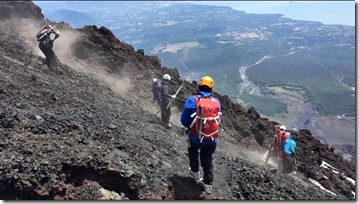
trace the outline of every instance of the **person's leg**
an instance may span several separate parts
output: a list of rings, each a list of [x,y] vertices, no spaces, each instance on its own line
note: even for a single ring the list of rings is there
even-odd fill
[[[201,147],[200,154],[201,165],[203,168],[204,175],[203,176],[203,181],[205,184],[212,185],[214,177],[213,174],[213,153],[215,152],[216,148],[216,143],[212,143]]]
[[[42,42],[40,42],[39,45],[40,50],[42,51],[46,58],[46,61],[45,62],[47,66],[50,66],[50,58],[51,56],[49,54],[48,49],[44,43]]]
[[[273,157],[277,157],[276,151],[275,148],[272,147],[269,151],[265,156],[263,162],[264,160],[264,164],[267,164],[270,158]]]
[[[167,104],[165,108],[167,108],[165,111],[166,112],[165,119],[166,123],[169,124],[170,120],[171,112],[171,108],[169,107],[167,109],[168,104]]]
[[[196,172],[200,171],[199,170],[199,154],[198,149],[199,151],[200,146],[197,144],[192,143],[188,137],[189,146],[188,148],[188,152],[189,158],[191,171]]]
[[[292,155],[288,156],[287,161],[287,166],[289,173],[295,170],[296,170],[295,167],[294,157],[295,156]]]
[[[51,67],[56,67],[57,65],[57,59],[55,54],[51,46],[50,48],[49,46],[48,51],[49,59],[49,63]]]
[[[283,165],[283,167],[282,172],[285,173],[289,172],[288,171],[288,158],[286,154],[283,154],[282,158],[283,157],[282,161]]]
[[[267,164],[269,159],[271,155],[272,153],[273,155],[272,150],[274,148],[272,148],[267,152],[265,153],[264,158],[263,160],[265,164]]]
[[[166,124],[165,123],[165,119],[166,115],[164,102],[162,100],[160,103],[161,115],[161,119],[162,123]]]
[[[165,123],[163,124],[167,126],[169,123],[171,113],[170,108],[166,109],[168,105],[168,102],[162,102],[161,110],[161,114],[162,118],[161,116],[162,122]]]

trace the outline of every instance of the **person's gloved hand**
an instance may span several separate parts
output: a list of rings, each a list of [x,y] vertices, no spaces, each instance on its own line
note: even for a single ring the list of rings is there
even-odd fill
[[[174,99],[176,98],[176,95],[171,95],[171,98]]]

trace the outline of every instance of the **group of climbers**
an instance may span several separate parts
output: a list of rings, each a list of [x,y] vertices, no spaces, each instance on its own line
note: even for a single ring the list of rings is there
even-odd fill
[[[299,131],[295,128],[294,128],[290,131],[286,131],[286,127],[283,125],[279,126],[276,126],[276,134],[275,134],[271,144],[270,150],[268,150],[265,154],[263,159],[263,163],[267,165],[269,158],[273,157],[277,157],[278,170],[283,172],[284,173],[289,173],[296,169],[296,154],[295,150],[296,146],[296,142],[295,141],[299,135]]]
[[[214,177],[213,172],[213,155],[216,149],[219,135],[219,131],[220,117],[222,113],[220,101],[216,98],[212,97],[212,91],[214,86],[214,82],[212,78],[207,75],[201,78],[198,88],[199,90],[198,94],[188,97],[184,105],[180,119],[182,125],[187,128],[188,138],[187,138],[189,161],[190,166],[189,169],[192,176],[204,189],[206,193],[210,194],[212,190],[212,185]],[[276,133],[269,151],[265,153],[264,163],[267,163],[270,157],[278,157],[278,168],[284,172],[292,172],[295,161],[295,150],[296,144],[294,140],[299,134],[298,129],[293,129],[291,133],[286,132],[286,127],[282,125],[276,127]],[[170,118],[171,114],[170,103],[175,99],[178,92],[182,87],[173,95],[169,94],[169,85],[171,78],[170,74],[166,74],[160,79],[153,79],[153,90],[154,100],[160,105],[161,118],[163,125],[167,128],[171,128]],[[60,32],[54,28],[57,26],[47,25],[37,33],[36,37],[39,44],[40,49],[46,57],[46,64],[49,68],[53,68],[57,65],[58,60],[52,48],[55,40],[60,36]],[[203,179],[200,175],[200,163],[203,169]]]
[[[187,138],[189,162],[190,166],[189,169],[192,176],[204,189],[206,193],[210,194],[212,190],[212,185],[214,177],[213,172],[213,154],[215,151],[218,140],[220,119],[222,113],[220,101],[216,98],[212,97],[212,91],[214,86],[214,82],[212,78],[208,76],[201,77],[198,87],[199,91],[198,94],[188,97],[184,105],[181,115],[180,120],[183,126],[187,127],[188,138]],[[278,162],[278,170],[284,173],[289,173],[296,169],[296,151],[295,153],[296,144],[295,140],[299,135],[299,131],[294,128],[289,132],[284,125],[276,126],[276,133],[271,144],[270,150],[266,152],[263,163],[266,164],[270,157],[276,157]],[[168,93],[168,85],[171,78],[167,73],[161,79],[153,79],[153,91],[154,101],[158,101],[161,109],[161,118],[165,127],[171,128],[170,120],[171,112],[169,106],[170,104],[169,99],[175,99],[177,92],[174,96]],[[200,163],[203,170],[203,178],[200,174]]]

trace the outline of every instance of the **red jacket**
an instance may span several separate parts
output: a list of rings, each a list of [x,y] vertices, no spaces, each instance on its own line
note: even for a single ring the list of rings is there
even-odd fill
[[[272,145],[273,151],[277,153],[278,159],[279,160],[281,161],[282,160],[283,150],[283,146],[284,142],[287,138],[287,135],[285,131],[284,130],[276,129],[276,134],[275,138],[272,143]]]

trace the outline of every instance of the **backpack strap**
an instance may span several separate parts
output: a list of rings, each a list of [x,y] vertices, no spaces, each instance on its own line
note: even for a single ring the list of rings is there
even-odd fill
[[[199,95],[193,95],[194,98],[196,103],[196,108],[197,108],[197,104],[202,97]],[[196,113],[197,110],[192,114],[191,115],[190,114],[191,118],[195,117]],[[190,126],[191,127],[192,127],[194,122],[196,121],[194,119],[192,123]]]

